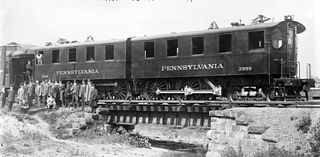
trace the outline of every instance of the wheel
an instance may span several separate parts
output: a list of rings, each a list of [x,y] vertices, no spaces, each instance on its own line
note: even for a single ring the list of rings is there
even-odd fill
[[[145,86],[145,92],[144,92],[146,96],[146,99],[149,100],[165,100],[168,96],[169,95],[163,94],[158,94],[156,93],[158,89],[163,90],[169,90],[169,83],[167,81],[163,80],[156,80],[152,81],[148,81]]]
[[[188,86],[188,87],[196,90],[200,90],[201,88],[201,81],[197,79],[186,79],[188,80],[184,80],[181,85],[181,89],[182,89],[186,86]]]
[[[181,84],[180,89],[182,89],[183,90],[186,86],[194,90],[198,90],[202,89],[201,85],[201,81],[198,79],[188,79],[184,80]],[[187,99],[195,100],[199,100],[201,97],[201,95],[199,94],[191,94],[193,95],[189,95],[188,94]]]
[[[280,89],[276,88],[269,88],[268,90],[267,88],[266,95],[266,100],[269,101],[274,101],[281,100],[282,92]]]
[[[231,101],[237,101],[241,99],[241,89],[237,87],[232,87],[234,88],[229,89],[228,94],[228,99]]]
[[[112,95],[114,98],[115,99],[126,100],[128,98],[129,88],[128,84],[124,81],[120,81],[116,83],[118,84],[117,85],[113,87],[112,91]]]

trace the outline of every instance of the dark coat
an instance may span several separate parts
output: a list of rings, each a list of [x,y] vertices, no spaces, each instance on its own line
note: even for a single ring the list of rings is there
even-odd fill
[[[5,102],[7,95],[8,94],[6,90],[3,92],[1,89],[0,92],[0,100],[3,102]]]
[[[42,91],[41,89],[42,93],[41,91],[42,95],[43,96],[50,94],[49,93],[49,85],[46,83],[42,85]]]
[[[53,85],[51,89],[51,93],[54,98],[56,98],[60,97],[60,94],[58,85]]]
[[[15,91],[13,90],[9,90],[8,93],[8,102],[14,102],[15,100]]]
[[[35,93],[35,85],[33,84],[28,84],[27,87],[27,93],[29,97],[34,97]]]
[[[64,91],[64,97],[70,99],[71,97],[71,86],[69,85],[68,84]]]
[[[78,97],[79,90],[79,86],[77,85],[72,85],[71,89],[70,89],[73,95],[77,95]]]
[[[97,89],[93,88],[91,88],[90,91],[91,92],[90,95],[90,100],[89,98],[91,106],[97,106],[98,94],[98,93]]]

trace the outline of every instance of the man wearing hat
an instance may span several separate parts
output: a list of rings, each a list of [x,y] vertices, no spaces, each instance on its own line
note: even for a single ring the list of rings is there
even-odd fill
[[[96,89],[94,84],[92,82],[91,85],[89,92],[89,103],[92,109],[92,112],[94,112],[97,107],[98,93],[97,89]]]
[[[9,112],[12,111],[13,104],[15,100],[15,92],[13,88],[13,85],[11,85],[9,90],[8,93],[8,99],[9,105],[8,110]]]
[[[85,82],[85,80],[82,80],[82,84],[81,84],[79,89],[79,93],[78,97],[79,95],[79,100],[82,107],[82,110],[85,106],[85,102],[86,96],[85,98],[85,93],[88,87],[88,86]]]

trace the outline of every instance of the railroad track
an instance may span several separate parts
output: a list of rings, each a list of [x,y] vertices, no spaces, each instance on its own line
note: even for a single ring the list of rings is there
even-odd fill
[[[202,101],[180,100],[99,100],[99,112],[105,119],[103,120],[113,124],[122,125],[151,124],[168,125],[174,127],[182,127],[210,128],[209,111],[214,110],[221,110],[234,107],[276,107],[305,108],[320,108],[320,101],[250,101]]]

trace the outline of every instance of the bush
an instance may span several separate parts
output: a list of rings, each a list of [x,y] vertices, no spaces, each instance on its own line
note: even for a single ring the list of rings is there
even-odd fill
[[[302,131],[302,133],[307,133],[309,132],[312,121],[311,120],[310,115],[304,115],[298,122],[296,125],[296,126],[298,130],[298,131]]]
[[[253,155],[255,157],[303,157],[307,156],[305,154],[301,154],[285,150],[286,149],[282,149],[275,147],[271,147],[266,151],[262,151],[258,152]]]
[[[227,147],[222,153],[222,157],[242,157],[244,156],[242,151],[240,146],[237,152],[233,147]]]
[[[286,149],[282,149],[275,147],[271,147],[266,151],[260,151],[256,153],[253,154],[253,157],[308,157],[308,155],[302,154],[297,153],[285,150]],[[222,157],[243,157],[245,156],[240,147],[238,151],[235,151],[233,147],[229,147],[222,152]]]
[[[92,128],[86,130],[78,134],[77,133],[77,137],[82,138],[89,138],[94,140],[96,139],[100,139],[102,144],[105,143],[116,143],[129,145],[140,148],[150,148],[151,146],[151,144],[149,142],[149,138],[143,136],[138,133],[131,134],[127,133],[121,134],[119,132],[115,132],[113,131],[118,129],[117,128],[111,129],[113,128],[110,128],[106,130],[102,130],[96,127],[92,127]]]
[[[310,143],[311,148],[311,152],[313,156],[318,157],[320,156],[320,121],[318,120],[317,124],[312,127],[311,130],[312,137]]]

